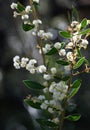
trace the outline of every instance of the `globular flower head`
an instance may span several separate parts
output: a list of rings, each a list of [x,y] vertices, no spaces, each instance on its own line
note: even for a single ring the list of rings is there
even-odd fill
[[[54,45],[54,46],[56,49],[60,49],[61,47],[61,43],[60,42],[56,42]]]
[[[44,33],[43,36],[43,37],[45,40],[50,39],[54,36],[53,35],[51,32],[46,32],[48,33]]]
[[[45,80],[50,80],[51,79],[51,75],[49,74],[44,74],[43,77]]]
[[[19,62],[20,61],[20,57],[18,55],[13,58],[13,62]]]
[[[46,72],[47,69],[46,69],[45,65],[41,65],[37,68],[37,72],[42,73]]]
[[[17,3],[14,3],[14,1],[11,5],[11,9],[17,9]]]
[[[19,14],[15,11],[13,13],[13,17],[16,18]]]
[[[34,19],[32,23],[37,27],[39,24],[42,24],[42,21],[39,19],[35,20]]]
[[[39,0],[33,0],[33,2],[38,3],[39,3]]]
[[[23,68],[28,64],[26,63],[30,60],[27,58],[23,57],[21,60],[21,67]]]
[[[61,49],[59,52],[60,57],[61,56],[65,56],[66,54],[66,50],[65,49]]]
[[[66,49],[73,49],[74,45],[73,42],[69,42],[66,46]]]
[[[81,41],[80,46],[84,48],[85,49],[86,49],[88,44],[89,44],[87,40],[85,39],[81,39]]]
[[[48,112],[53,113],[54,112],[53,108],[49,107],[48,110]]]
[[[68,61],[73,61],[74,59],[73,53],[71,52],[67,52],[66,58],[67,56]]]
[[[27,14],[25,14],[20,17],[22,18],[20,19],[25,20],[29,19],[29,15]]]
[[[13,63],[15,64],[13,64],[16,69],[20,69],[20,64],[16,62]]]
[[[78,23],[78,21],[72,21],[71,26],[71,27],[75,27]]]
[[[54,76],[57,72],[57,69],[54,67],[51,68],[51,72]]]
[[[37,62],[37,60],[35,59],[30,59],[29,64],[30,66],[34,66]]]
[[[57,124],[59,123],[59,118],[54,118],[52,121]]]
[[[38,100],[45,100],[45,96],[44,95],[40,95],[38,98]]]
[[[28,5],[27,7],[26,5],[25,12],[28,13],[31,11],[32,11],[31,8],[32,7]]]

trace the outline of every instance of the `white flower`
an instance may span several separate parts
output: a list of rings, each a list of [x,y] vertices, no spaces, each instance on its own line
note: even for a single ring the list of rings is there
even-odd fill
[[[87,25],[90,24],[90,20],[87,20]]]
[[[73,42],[69,42],[66,46],[67,49],[73,49],[74,45],[73,46]]]
[[[74,33],[72,39],[71,37],[71,41],[75,43],[76,42],[77,42],[81,39],[81,35],[77,34],[79,33],[78,32]]]
[[[85,39],[80,39],[82,40],[80,44],[82,48],[83,47],[85,49],[86,49],[88,44],[89,44],[87,40]]]
[[[53,35],[51,32],[46,32],[48,33],[44,33],[43,36],[43,37],[45,40],[50,39],[54,36]]]
[[[47,104],[43,102],[40,107],[42,107],[40,108],[46,110],[48,106]]]
[[[27,63],[29,60],[28,58],[24,58],[24,56],[21,60],[21,67],[25,67]]]
[[[72,21],[71,26],[72,27],[76,26],[78,23],[78,21]]]
[[[61,56],[65,56],[66,54],[66,50],[65,49],[61,49],[59,52],[60,57]]]
[[[49,92],[48,91],[48,88],[44,88],[43,91],[45,93]]]
[[[49,105],[49,104],[48,100],[45,100],[44,103],[48,105]]]
[[[34,74],[36,71],[36,67],[34,65],[38,62],[34,59],[31,59],[27,65],[26,63],[26,70],[27,70],[32,74]]]
[[[46,54],[48,52],[46,48],[43,47],[42,50],[43,48],[43,53]],[[39,53],[42,54],[41,48],[40,50],[39,48]]]
[[[49,74],[44,74],[43,77],[45,80],[50,80],[51,79],[51,75]]]
[[[51,45],[50,44],[46,44],[45,47],[41,48],[43,49],[43,53],[45,54],[49,51],[51,50]],[[41,54],[42,53],[40,48],[39,53]]]
[[[59,81],[61,82],[57,83],[57,89],[59,90],[64,88],[65,84],[65,82],[63,81]]]
[[[20,62],[20,57],[19,56],[15,56],[13,59],[13,62]]]
[[[37,69],[37,70],[39,73],[43,73],[46,72],[46,67],[44,65],[40,65]]]
[[[32,68],[30,70],[29,68],[29,72],[32,74],[35,74],[35,70],[36,69]]]
[[[57,84],[54,82],[52,82],[49,88],[49,92],[53,93],[55,89]]]
[[[53,113],[54,112],[53,108],[50,108],[49,106],[48,111],[48,112]]]
[[[60,99],[61,101],[66,97],[65,93],[61,93],[59,97],[59,101]]]
[[[59,123],[59,119],[58,118],[54,118],[52,121],[57,124]]]
[[[47,51],[51,50],[51,45],[50,44],[46,44],[45,47]]]
[[[53,75],[57,73],[57,71],[55,67],[52,67],[51,70],[51,72]]]
[[[25,14],[26,15],[22,15],[21,18],[22,20],[29,19],[29,15]]]
[[[43,38],[44,32],[45,34],[44,30],[39,30],[37,35],[42,38]]]
[[[47,108],[49,104],[48,100],[45,100],[41,105],[40,107],[43,109],[47,109]]]
[[[61,43],[60,42],[56,42],[54,45],[54,46],[56,49],[60,49],[61,47]]]
[[[13,17],[16,18],[19,14],[15,11],[13,13]]]
[[[42,21],[39,19],[35,20],[34,19],[32,23],[37,27],[39,24],[42,24]]]
[[[28,63],[26,66],[26,70],[27,70],[32,74],[34,74],[36,70],[36,67],[35,66]]]
[[[48,40],[46,39],[50,39],[54,36],[53,35],[51,32],[47,32],[47,33],[43,30],[39,30],[37,34],[37,35],[43,39]]]
[[[11,9],[17,9],[17,4],[13,2],[11,5]]]
[[[57,91],[54,91],[53,94],[54,101],[55,100],[61,100],[59,99],[61,95],[61,92]]]
[[[39,0],[33,0],[33,2],[39,3]]]
[[[42,83],[44,84],[43,85],[46,87],[48,86],[48,82],[46,81]]]
[[[68,60],[69,61],[73,61],[74,59],[74,57],[72,52],[68,52],[66,56]]]
[[[31,66],[35,66],[33,65],[37,63],[37,60],[35,59],[31,59],[29,62],[30,67]]]
[[[45,98],[45,96],[44,95],[40,95],[38,98],[38,100],[44,100]]]
[[[14,61],[14,66],[16,69],[20,69],[20,67],[19,63],[15,62]]]
[[[56,101],[54,100],[50,100],[49,104],[50,102],[50,105],[56,106]]]
[[[14,66],[16,69],[20,69],[20,57],[18,56],[16,56],[13,58]]]
[[[66,85],[64,81],[60,81],[57,85],[57,90],[60,90],[61,93],[66,93],[68,89],[68,85]]]
[[[26,6],[25,11],[27,13],[29,13],[31,10],[31,6],[27,5],[29,6]]]

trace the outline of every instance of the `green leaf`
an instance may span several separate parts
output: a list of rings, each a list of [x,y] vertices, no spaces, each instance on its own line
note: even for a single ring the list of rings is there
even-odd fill
[[[79,16],[78,11],[73,5],[72,7],[72,21],[79,21]]]
[[[72,89],[68,97],[68,98],[72,98],[78,91],[80,88],[81,84],[81,80],[79,79],[77,80],[75,80],[72,86]]]
[[[85,28],[87,24],[87,20],[88,19],[84,18],[81,23],[81,29]]]
[[[35,26],[32,24],[24,24],[23,22],[22,27],[24,31],[28,31],[32,30]]]
[[[48,55],[52,55],[57,53],[59,51],[57,49],[53,47],[50,51],[45,54]]]
[[[65,38],[71,38],[71,34],[69,32],[65,31],[60,31],[60,35]]]
[[[90,33],[90,28],[89,28],[87,29],[86,29],[82,31],[80,31],[78,35],[84,35],[88,33]]]
[[[73,67],[73,69],[78,69],[85,61],[85,57],[82,57],[81,59],[77,61],[77,62]]]
[[[37,109],[41,109],[41,107],[39,106],[42,104],[38,102],[34,102],[29,99],[25,99],[24,102],[30,106]]]
[[[79,48],[77,48],[78,57],[80,57],[81,59],[82,55],[81,52]]]
[[[85,58],[85,63],[88,67],[90,65],[89,61],[86,59]]]
[[[17,8],[19,12],[21,12],[25,10],[25,8],[22,4],[18,2],[17,4]]]
[[[63,60],[60,59],[60,60],[55,61],[59,64],[66,66],[70,64],[70,62]]]
[[[39,3],[35,2],[33,2],[33,4],[35,8],[36,12],[38,9]]]
[[[65,46],[65,42],[61,42],[61,48],[59,49],[61,49]]]
[[[55,127],[59,126],[57,124],[51,121],[49,121],[46,119],[36,119],[36,120],[39,124],[43,126]]]
[[[70,121],[78,121],[80,119],[81,115],[79,114],[71,114],[73,115],[69,115],[66,117],[64,118]]]
[[[46,88],[42,85],[36,82],[28,80],[25,80],[23,81],[25,85],[29,88],[39,90],[37,89],[42,89]]]

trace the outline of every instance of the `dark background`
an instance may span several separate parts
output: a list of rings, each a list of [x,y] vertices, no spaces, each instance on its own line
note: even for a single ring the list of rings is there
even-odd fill
[[[26,33],[22,30],[21,25],[21,21],[19,18],[15,19],[13,17],[13,13],[11,9],[10,8],[10,4],[14,1],[12,0],[0,0],[0,130],[34,130],[38,127],[34,121],[35,117],[39,115],[38,114],[36,110],[30,108],[23,103],[24,98],[29,94],[32,93],[23,85],[22,80],[29,78],[36,79],[34,80],[38,79],[36,75],[36,78],[28,73],[27,71],[23,70],[15,70],[13,66],[13,60],[12,60],[15,55],[25,56],[32,57],[38,59],[39,63],[43,63],[40,56],[35,48],[36,42],[34,38],[30,36],[30,32]],[[61,29],[66,29],[68,21],[68,12],[70,12],[72,7],[72,4],[76,7],[79,13],[80,19],[81,20],[85,17],[89,19],[90,19],[90,1],[88,0],[75,0],[77,1],[69,0],[40,0],[41,5],[39,10],[40,16],[44,23],[44,28],[47,29],[49,28],[49,31],[52,31],[54,35],[54,39],[52,40],[57,40],[55,39],[61,40],[58,35],[58,33],[56,29],[60,30]],[[78,112],[81,113],[82,117],[79,122],[76,123],[66,124],[67,129],[70,130],[90,130],[90,74],[85,74],[81,75],[81,77],[83,79],[83,83],[81,88],[74,101],[77,105]],[[90,62],[90,44],[87,49],[87,52],[84,52],[84,53]],[[22,3],[26,5],[26,1],[28,4],[28,0],[18,0]]]

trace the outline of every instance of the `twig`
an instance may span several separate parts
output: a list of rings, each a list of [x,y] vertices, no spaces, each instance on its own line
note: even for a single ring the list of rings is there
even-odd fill
[[[41,51],[43,62],[44,66],[45,64],[45,56],[43,51],[42,40],[41,38],[38,38],[38,40]],[[38,18],[35,8],[33,4],[33,1],[31,0],[29,0],[30,4],[32,8],[32,13],[35,20],[39,19]],[[39,31],[39,27],[38,25],[37,31]]]

